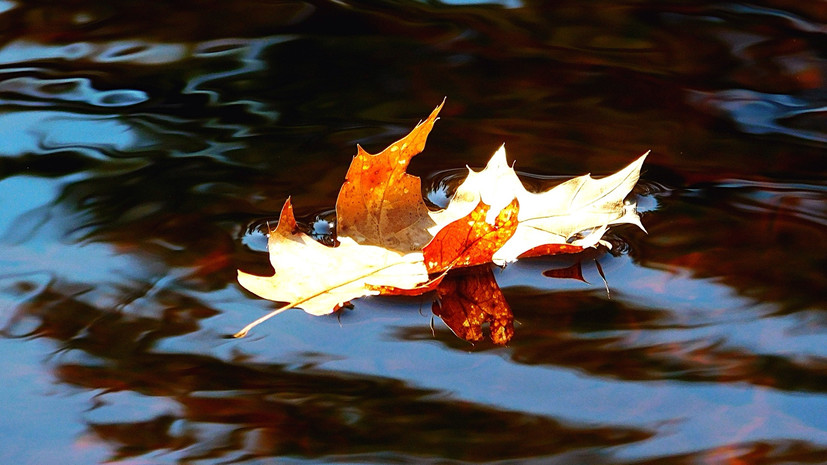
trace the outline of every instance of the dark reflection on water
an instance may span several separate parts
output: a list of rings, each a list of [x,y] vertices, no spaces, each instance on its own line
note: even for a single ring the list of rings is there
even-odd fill
[[[565,425],[545,417],[516,412],[509,412],[470,403],[459,403],[441,397],[437,391],[413,388],[393,379],[351,376],[314,370],[313,363],[292,369],[280,364],[251,363],[244,360],[226,361],[196,354],[149,353],[137,349],[125,357],[107,355],[103,364],[64,363],[55,367],[56,376],[63,382],[92,389],[129,390],[140,394],[174,398],[180,405],[180,415],[163,414],[149,421],[102,423],[90,423],[90,428],[103,439],[117,445],[116,457],[143,454],[155,449],[178,449],[197,444],[181,458],[219,458],[245,451],[250,456],[287,454],[315,457],[347,451],[354,453],[382,450],[389,454],[416,455],[424,451],[434,455],[461,460],[526,457],[621,444],[646,439],[651,433],[633,428]],[[120,337],[129,333],[130,326],[108,325]],[[199,424],[224,425],[219,430],[200,433]],[[185,421],[185,428],[172,428],[175,421]],[[101,343],[110,343],[103,335]]]
[[[632,255],[642,263],[651,266],[685,267],[692,270],[699,279],[713,277],[748,297],[760,302],[777,302],[777,312],[824,309],[827,302],[821,290],[827,286],[827,279],[823,273],[827,251],[825,247],[825,231],[827,187],[819,185],[748,182],[734,180],[715,185],[702,185],[663,200],[657,213],[646,224],[650,234],[633,249]],[[704,230],[703,235],[689,233],[687,227]]]
[[[484,462],[626,464],[821,463],[827,451],[827,322],[825,314],[827,219],[824,33],[827,19],[820,2],[490,2],[317,2],[70,3],[0,1],[0,366],[4,373],[0,409],[3,463],[98,463],[112,458],[129,463],[318,463],[457,463]],[[648,235],[629,227],[612,232],[613,253],[521,261],[495,273],[516,318],[514,340],[506,347],[460,341],[438,321],[430,328],[429,300],[363,299],[338,317],[316,318],[289,311],[241,342],[223,338],[271,307],[235,284],[236,269],[267,273],[261,232],[290,194],[308,231],[325,240],[335,197],[357,142],[374,152],[405,133],[445,96],[449,98],[426,149],[412,164],[431,203],[443,206],[468,165],[479,168],[503,141],[530,188],[541,189],[572,175],[610,173],[652,148],[636,193]],[[584,280],[548,278],[550,269],[564,269],[580,259]],[[608,299],[595,259],[607,277]]]
[[[519,340],[514,343],[512,357],[520,363],[568,366],[600,376],[631,380],[670,379],[695,382],[744,383],[767,386],[783,390],[824,392],[827,388],[826,365],[816,360],[799,361],[778,355],[756,353],[745,348],[728,346],[722,338],[703,337],[705,332],[696,328],[704,322],[682,324],[666,312],[629,308],[617,303],[581,293],[557,293],[553,310],[535,307],[537,297],[525,292],[516,297],[509,296],[509,301],[522,310],[520,319],[524,327]],[[673,334],[673,339],[655,340],[646,334],[660,332]],[[674,336],[695,331],[700,336],[685,342]],[[553,333],[540,329],[546,325],[556,328]]]

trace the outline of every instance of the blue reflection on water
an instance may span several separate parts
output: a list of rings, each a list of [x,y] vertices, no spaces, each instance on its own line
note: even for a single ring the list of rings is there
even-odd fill
[[[42,371],[44,355],[52,351],[51,343],[45,340],[15,340],[0,338],[0,357],[5,360],[3,368],[4,375],[3,400],[0,404],[0,433],[4,442],[0,456],[7,463],[98,463],[107,457],[108,451],[104,445],[84,440],[86,425],[80,420],[93,401],[96,393],[85,391],[68,391],[56,387],[50,373]],[[5,304],[1,295],[0,304]]]
[[[20,77],[5,80],[0,83],[0,93],[6,93],[27,98],[73,102],[82,102],[93,106],[108,107],[118,107],[134,105],[147,101],[149,96],[144,92],[137,90],[101,90],[92,88],[91,79],[85,78],[41,79],[30,77]],[[25,101],[15,100],[16,104],[25,105]],[[52,105],[53,103],[41,102],[40,105]]]
[[[827,102],[804,100],[791,95],[762,93],[743,89],[733,89],[717,92],[692,92],[689,97],[690,102],[703,108],[707,108],[722,112],[739,126],[744,132],[752,134],[786,134],[803,139],[827,143],[827,132],[823,131],[796,127],[794,119],[811,117],[818,119],[827,114]]]
[[[109,159],[112,152],[117,152],[150,147],[152,143],[145,140],[134,128],[116,116],[100,116],[82,115],[58,111],[19,111],[12,113],[0,114],[0,148],[6,156],[22,155],[70,148],[79,151],[92,158]]]

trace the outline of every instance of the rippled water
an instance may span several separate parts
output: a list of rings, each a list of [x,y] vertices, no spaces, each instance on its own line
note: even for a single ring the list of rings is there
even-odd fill
[[[0,364],[0,460],[4,463],[381,463],[763,464],[822,463],[827,455],[827,236],[826,11],[823,2],[541,2],[515,0],[499,2],[74,2],[0,1]],[[357,142],[374,153],[405,133],[446,96],[448,101],[423,153],[412,163],[431,201],[439,205],[466,165],[481,166],[503,141],[528,185],[546,187],[568,175],[611,173],[651,148],[637,193],[648,235],[629,227],[614,230],[615,253],[526,260],[494,272],[516,317],[515,337],[507,347],[463,342],[430,315],[429,300],[364,298],[339,316],[314,317],[292,310],[265,324],[244,341],[223,338],[273,307],[235,284],[236,268],[266,273],[260,226],[273,219],[289,194],[301,219],[321,235]],[[581,260],[584,281],[546,276]],[[595,263],[599,263],[608,281],[609,297]]]

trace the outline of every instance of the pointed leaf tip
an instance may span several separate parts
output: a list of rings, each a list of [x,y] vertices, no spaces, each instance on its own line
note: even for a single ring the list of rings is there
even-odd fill
[[[289,235],[296,231],[298,227],[294,215],[291,201],[291,197],[288,197],[285,202],[280,213],[279,220],[275,230],[269,232],[272,239],[274,232],[284,235]]]
[[[506,169],[511,167],[508,164],[506,155],[505,144],[502,144],[494,154],[487,164],[486,168],[495,169],[505,168]]]
[[[432,238],[427,229],[434,224],[429,215],[429,210],[422,197],[420,179],[407,173],[407,168],[412,158],[424,149],[428,136],[444,103],[444,99],[424,121],[419,122],[411,132],[374,156],[357,145],[357,154],[352,161],[338,195],[336,205],[338,235],[351,237],[362,245],[373,245],[405,253],[418,251]]]

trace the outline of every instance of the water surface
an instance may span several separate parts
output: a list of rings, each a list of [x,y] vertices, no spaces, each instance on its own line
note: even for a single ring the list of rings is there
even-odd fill
[[[0,395],[0,457],[3,463],[420,463],[759,464],[820,463],[827,454],[827,277],[827,212],[824,37],[827,21],[821,2],[532,2],[313,2],[98,3],[0,2],[0,365],[4,374]],[[447,103],[425,149],[412,163],[429,199],[438,203],[467,166],[480,167],[503,142],[527,184],[540,189],[581,173],[609,174],[651,149],[636,195],[648,234],[626,226],[612,231],[613,253],[526,260],[494,272],[517,319],[514,339],[507,347],[461,341],[430,315],[429,299],[360,298],[352,310],[324,318],[288,311],[239,341],[223,338],[273,307],[237,286],[236,269],[267,273],[260,226],[274,219],[289,194],[306,225],[328,217],[356,143],[375,153],[406,133],[447,95]],[[542,273],[580,260],[585,281],[549,278]],[[609,282],[607,296],[595,259]]]

